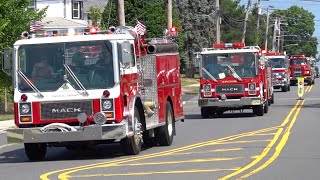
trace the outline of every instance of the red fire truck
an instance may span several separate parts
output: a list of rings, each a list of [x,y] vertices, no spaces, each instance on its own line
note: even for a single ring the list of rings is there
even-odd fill
[[[85,35],[29,38],[17,41],[14,45],[12,58],[6,49],[4,70],[10,70],[10,60],[14,61],[12,68],[14,95],[14,117],[17,128],[7,130],[8,142],[23,142],[29,160],[44,160],[47,148],[60,146],[73,149],[78,146],[85,147],[97,144],[120,142],[125,154],[139,154],[143,143],[148,145],[155,144],[168,146],[172,143],[175,132],[175,122],[184,119],[183,113],[178,48],[177,44],[173,42],[170,33],[166,34],[168,38],[158,38],[148,40],[138,35],[132,27],[120,27],[112,29],[112,33],[100,33]],[[46,77],[34,76],[33,72],[49,73]],[[46,56],[47,62],[38,62],[42,56]]]
[[[274,89],[280,89],[284,92],[290,91],[290,75],[289,62],[288,57],[278,52],[269,52],[265,54],[269,64],[271,65],[273,74],[273,85]]]
[[[295,85],[297,82],[298,77],[304,77],[306,83],[307,81],[308,85],[314,84],[315,80],[315,74],[313,70],[312,71],[311,63],[306,57],[305,55],[292,55],[289,60],[290,60],[290,81],[291,85]]]
[[[201,53],[200,68],[200,90],[198,104],[201,108],[201,114],[203,118],[207,118],[212,115],[221,114],[228,110],[247,109],[252,109],[255,114],[259,116],[263,116],[263,114],[268,112],[268,106],[274,102],[273,89],[271,79],[271,67],[269,67],[265,58],[261,54],[259,47],[251,46],[247,46],[243,43],[229,43],[225,44],[216,44],[211,48],[204,48]]]

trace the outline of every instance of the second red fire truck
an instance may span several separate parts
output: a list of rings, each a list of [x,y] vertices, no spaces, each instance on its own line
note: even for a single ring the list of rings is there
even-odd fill
[[[131,27],[112,28],[112,33],[97,34],[95,30],[93,34],[88,35],[44,37],[35,38],[24,32],[24,39],[17,41],[14,45],[12,58],[8,50],[5,51],[5,57],[4,70],[11,71],[10,62],[13,61],[12,69],[14,93],[14,117],[17,128],[7,130],[8,142],[23,142],[29,160],[44,160],[47,147],[63,146],[69,149],[79,146],[90,146],[96,144],[120,142],[126,154],[139,154],[142,143],[148,144],[171,145],[175,131],[175,122],[184,118],[183,114],[178,47],[176,43],[172,41],[168,34],[163,38],[145,40]],[[36,74],[41,72],[43,74],[47,72],[47,76],[41,77]]]
[[[274,89],[280,89],[284,92],[290,91],[290,76],[289,61],[287,56],[282,54],[278,52],[269,52],[265,54],[269,64],[271,65],[273,74],[273,85]]]
[[[256,115],[261,116],[268,111],[268,106],[274,102],[273,90],[271,78],[272,74],[271,69],[268,65],[266,59],[261,54],[259,47],[251,46],[247,46],[243,43],[229,43],[225,44],[216,44],[211,48],[205,48],[201,51],[200,68],[200,87],[198,103],[201,109],[201,114],[204,119],[212,115],[221,114],[228,110],[247,109],[252,109]]]

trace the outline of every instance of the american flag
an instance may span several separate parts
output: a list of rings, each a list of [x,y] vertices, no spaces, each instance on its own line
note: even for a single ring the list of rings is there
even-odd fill
[[[146,26],[142,23],[143,22],[137,21],[137,25],[135,27],[136,32],[140,35],[144,35],[146,30]]]
[[[40,21],[30,21],[30,32],[32,32],[39,31],[44,29],[44,23]]]

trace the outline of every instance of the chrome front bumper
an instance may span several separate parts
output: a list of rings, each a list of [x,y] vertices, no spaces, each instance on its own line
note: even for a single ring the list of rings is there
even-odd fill
[[[118,124],[106,124],[101,126],[97,125],[83,126],[84,127],[76,126],[72,127],[76,130],[64,132],[58,131],[60,132],[44,132],[41,127],[33,128],[21,128],[7,129],[7,139],[8,143],[39,143],[62,142],[86,141],[97,140],[112,140],[119,141],[127,136],[128,128],[127,123],[122,123]]]
[[[223,100],[216,98],[209,98],[199,99],[198,102],[199,107],[235,107],[252,106],[264,104],[260,97],[243,97],[239,99],[229,99]]]
[[[278,87],[287,86],[288,84],[287,80],[285,79],[277,80],[279,79],[273,81],[273,85],[274,87]]]

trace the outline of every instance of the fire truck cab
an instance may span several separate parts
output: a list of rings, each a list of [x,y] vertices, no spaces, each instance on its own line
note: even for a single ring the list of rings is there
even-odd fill
[[[86,35],[78,35],[47,37],[34,37],[30,35],[14,44],[12,56],[6,50],[5,59],[5,67],[9,70],[11,59],[13,63],[12,69],[14,93],[14,117],[17,128],[7,129],[8,142],[23,142],[29,160],[44,160],[47,147],[65,147],[70,150],[78,146],[85,147],[97,144],[120,142],[125,154],[139,154],[143,143],[147,145],[157,144],[167,146],[171,145],[175,132],[175,122],[184,119],[183,115],[178,46],[169,38],[157,38],[148,40],[141,36],[131,27],[118,27],[107,33],[97,33]],[[33,72],[49,73],[45,76],[37,75]],[[46,57],[47,62],[42,62],[42,57]]]
[[[281,55],[281,53],[277,52],[269,52],[265,54],[265,56],[267,59],[272,68],[273,78],[273,88],[276,89],[280,89],[284,92],[290,91],[290,76],[289,61],[287,56],[285,55]]]
[[[259,47],[251,46],[247,46],[243,43],[230,43],[226,44],[215,44],[213,48],[205,48],[201,51],[200,70],[200,88],[198,104],[201,109],[201,114],[203,118],[207,118],[212,115],[221,114],[228,110],[247,109],[252,109],[255,114],[259,116],[263,116],[263,114],[268,112],[268,106],[274,102],[273,89],[271,79],[271,67],[269,67],[265,58],[261,55]]]
[[[315,82],[315,74],[312,68],[311,62],[307,58],[305,55],[292,55],[289,60],[290,60],[290,81],[291,85],[295,85],[297,83],[298,77],[303,77],[305,81],[309,85],[314,84]]]

